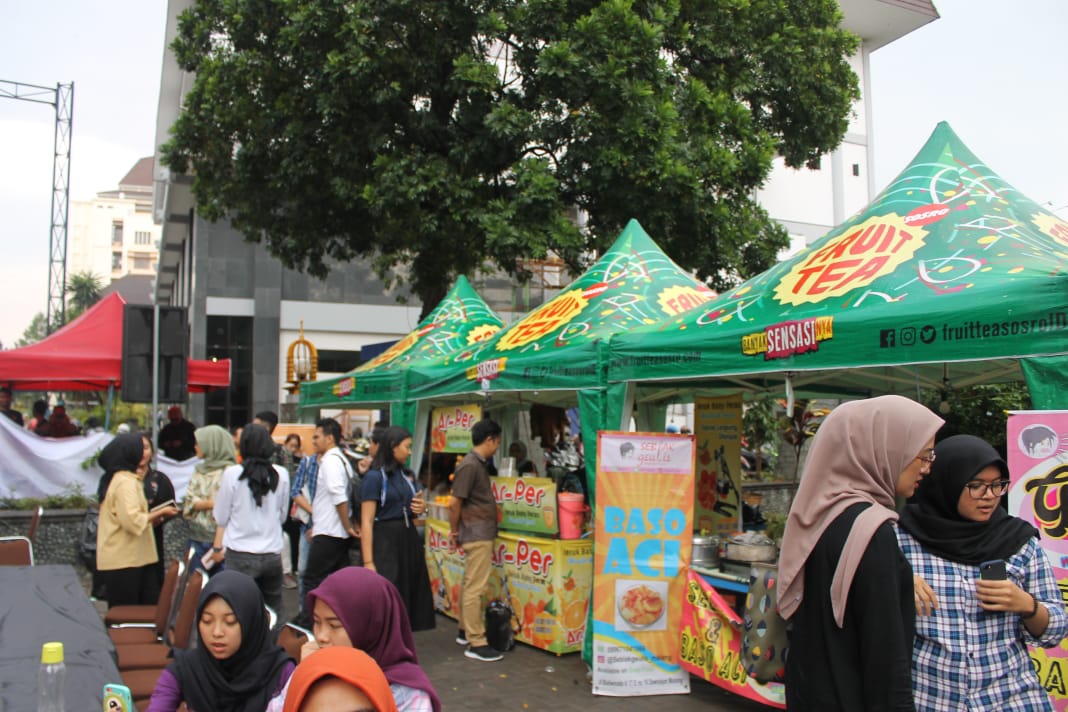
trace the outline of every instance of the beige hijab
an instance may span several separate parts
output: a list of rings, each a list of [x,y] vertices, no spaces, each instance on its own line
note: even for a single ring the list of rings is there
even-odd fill
[[[896,521],[895,492],[898,477],[945,422],[922,405],[901,396],[883,396],[878,398],[848,402],[837,407],[825,419],[813,441],[798,491],[788,517],[779,564],[779,612],[785,618],[791,618],[804,598],[804,569],[808,558],[828,526],[851,505],[866,502],[873,505],[857,517],[848,536],[831,585],[832,608],[837,625],[842,628],[849,589],[860,561],[876,529],[887,521]]]

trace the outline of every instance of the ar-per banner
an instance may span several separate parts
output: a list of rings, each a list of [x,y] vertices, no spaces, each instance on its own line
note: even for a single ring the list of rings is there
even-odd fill
[[[685,568],[691,560],[694,456],[694,439],[662,434],[599,432],[598,441],[597,510],[595,518],[593,644],[593,693],[612,696],[632,696],[689,693],[689,674],[678,664],[679,630],[682,597],[685,593]]]
[[[1022,411],[1009,414],[1007,429],[1007,454],[1012,483],[1009,492],[1009,512],[1039,528],[1041,544],[1053,566],[1062,595],[1068,602],[1068,478],[1068,411]],[[1058,712],[1068,711],[1068,641],[1063,641],[1058,648],[1031,648],[1031,657],[1041,682],[1049,694]]]
[[[724,537],[742,529],[741,514],[741,468],[740,443],[742,432],[742,394],[712,398],[697,397],[694,402],[697,452],[697,471],[695,517],[698,529]]]
[[[481,405],[477,404],[464,405],[436,408],[432,410],[431,431],[431,451],[438,453],[467,453],[471,448],[471,437],[470,432],[474,424],[481,419]]]

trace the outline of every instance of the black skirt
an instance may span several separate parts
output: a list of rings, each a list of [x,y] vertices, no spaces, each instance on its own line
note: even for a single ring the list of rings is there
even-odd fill
[[[407,525],[403,519],[383,521],[376,521],[374,525],[373,542],[374,561],[377,572],[395,585],[406,606],[412,631],[433,629],[436,622],[428,572],[422,542],[415,527]]]

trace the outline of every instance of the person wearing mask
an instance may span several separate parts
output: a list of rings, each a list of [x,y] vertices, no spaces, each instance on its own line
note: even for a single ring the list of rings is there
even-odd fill
[[[1068,618],[1052,567],[1038,541],[1038,531],[1028,523],[1005,512],[998,504],[1010,485],[1009,469],[996,450],[983,439],[970,435],[954,435],[936,444],[931,472],[902,513],[898,530],[899,543],[915,574],[916,632],[912,650],[912,683],[916,710],[1054,710],[1050,697],[1042,685],[1028,653],[1028,646],[1057,647],[1068,633]],[[1002,571],[988,581],[981,567],[991,561]]]
[[[797,493],[788,516],[779,563],[779,611],[792,625],[786,662],[786,704],[788,710],[913,711],[910,666],[914,620],[912,570],[898,546],[893,524],[896,520],[895,497],[911,497],[930,466],[935,434],[944,422],[924,406],[898,395],[839,404],[823,421],[813,441]]]
[[[283,712],[397,712],[386,678],[373,660],[367,654],[353,648],[338,648],[326,650],[299,666],[292,679],[292,684],[286,697]]]
[[[255,582],[244,574],[229,570],[211,576],[198,601],[197,616],[198,645],[174,651],[175,660],[161,673],[146,712],[176,712],[184,703],[189,712],[264,712],[273,703],[281,704],[282,692],[296,666],[282,648],[272,642],[264,600]]]
[[[242,464],[229,467],[224,471],[213,511],[217,527],[213,545],[213,559],[216,563],[225,560],[228,570],[244,573],[254,579],[268,605],[283,619],[281,550],[283,546],[281,527],[288,513],[289,501],[289,477],[285,469],[271,462],[275,444],[266,429],[259,425],[249,424],[243,429],[240,444]]]
[[[98,462],[104,472],[98,492],[102,492],[97,535],[97,567],[109,607],[128,604],[151,605],[157,602],[160,587],[154,565],[158,559],[152,528],[156,520],[178,514],[176,507],[168,507],[149,513],[139,468],[152,452],[145,448],[141,434],[129,433],[117,436],[102,449]]]
[[[236,449],[231,435],[219,425],[209,425],[196,430],[196,454],[202,460],[195,467],[182,502],[182,513],[187,522],[189,535],[188,546],[195,550],[194,568],[203,570],[202,557],[212,549],[216,527],[213,512],[216,498],[225,469],[237,464]],[[214,571],[220,572],[225,563],[220,561]]]
[[[364,566],[381,574],[396,586],[406,607],[413,631],[432,629],[435,625],[433,601],[423,548],[414,520],[426,511],[426,502],[406,472],[404,464],[411,455],[412,436],[404,427],[392,426],[386,430],[371,468],[363,477],[360,487],[361,513],[361,545]]]

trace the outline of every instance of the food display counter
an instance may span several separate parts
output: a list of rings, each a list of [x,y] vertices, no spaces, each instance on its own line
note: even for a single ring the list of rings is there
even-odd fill
[[[580,651],[585,631],[593,568],[592,541],[588,539],[564,540],[505,531],[500,531],[494,548],[487,600],[499,599],[509,603],[515,615],[516,640],[544,650],[560,654]],[[458,617],[460,586],[464,569],[462,548],[449,547],[449,525],[438,508],[431,508],[426,524],[426,557],[436,609],[454,619]]]

